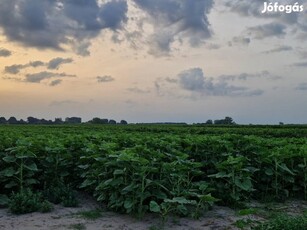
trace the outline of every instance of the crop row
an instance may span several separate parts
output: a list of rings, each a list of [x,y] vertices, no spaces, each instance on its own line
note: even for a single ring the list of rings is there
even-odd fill
[[[186,131],[187,127],[176,127],[173,132],[157,132],[134,130],[129,125],[125,128],[113,128],[101,129],[94,126],[88,127],[69,126],[65,127],[30,127],[21,128],[1,127],[2,131],[0,138],[0,177],[1,197],[10,196],[12,191],[16,192],[28,189],[35,191],[43,191],[51,201],[56,202],[54,193],[58,192],[59,185],[67,185],[71,188],[88,192],[110,209],[120,212],[132,213],[142,215],[147,211],[157,212],[164,216],[171,212],[181,215],[191,215],[196,217],[215,202],[231,205],[236,205],[250,199],[264,200],[273,199],[283,200],[292,197],[303,199],[307,199],[307,141],[305,137],[294,137],[288,138],[274,137],[266,138],[252,135],[232,134],[221,134],[217,135],[201,134],[201,128],[195,128],[195,134]],[[159,127],[153,127],[157,131]]]

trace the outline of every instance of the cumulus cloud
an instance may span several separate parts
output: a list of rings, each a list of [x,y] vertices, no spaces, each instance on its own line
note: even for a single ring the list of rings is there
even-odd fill
[[[221,81],[215,82],[212,78],[208,78],[204,76],[202,69],[198,68],[194,68],[192,69],[186,70],[178,74],[179,82],[181,88],[188,91],[200,93],[201,95],[214,96],[253,96],[260,95],[264,92],[261,90],[251,90],[245,87],[239,86],[229,85],[226,81]]]
[[[64,73],[56,73],[44,71],[42,72],[31,74],[26,74],[25,78],[25,82],[38,83],[39,83],[44,80],[52,78],[56,78],[71,77],[76,77],[75,75],[71,75]]]
[[[2,27],[4,35],[11,41],[17,42],[27,46],[42,48],[50,48],[62,50],[65,45],[69,45],[74,46],[76,50],[83,51],[78,53],[85,55],[89,54],[83,50],[87,48],[84,44],[88,44],[90,40],[98,36],[100,32],[106,29],[114,31],[121,28],[123,24],[127,21],[127,14],[128,6],[125,0],[104,1],[101,5],[95,0],[59,0],[55,1],[45,0],[29,0],[25,1],[21,0],[0,1],[0,27]],[[78,48],[80,44],[83,48]]]
[[[272,12],[264,14],[261,13],[263,6],[263,0],[223,0],[226,6],[230,11],[239,15],[243,17],[252,17],[271,20],[271,24],[265,24],[261,26],[255,27],[250,28],[249,32],[254,32],[256,37],[257,38],[262,39],[271,36],[275,36],[279,37],[284,36],[287,32],[285,29],[285,27],[291,28],[291,33],[299,32],[298,37],[306,38],[307,34],[307,14],[300,12],[293,12],[289,14],[281,12]],[[280,4],[290,4],[294,5],[296,3],[303,5],[306,10],[307,5],[306,0],[289,0],[287,1],[279,1]],[[272,28],[272,33],[268,32]]]
[[[96,78],[98,83],[99,82],[100,83],[111,82],[115,80],[112,76],[104,75],[106,76],[97,76]]]
[[[12,52],[9,50],[2,48],[0,48],[0,57],[7,57],[11,56]]]
[[[10,0],[0,1],[0,27],[8,40],[27,46],[41,48],[48,48],[60,50],[66,50],[68,47],[79,55],[86,56],[90,55],[90,47],[93,39],[97,37],[104,32],[111,31],[113,35],[111,37],[113,42],[120,43],[125,40],[130,43],[132,48],[138,48],[139,44],[135,40],[142,39],[141,45],[149,45],[151,54],[158,56],[168,55],[174,43],[186,39],[192,47],[202,45],[205,40],[211,37],[212,33],[209,22],[208,15],[213,6],[214,0],[199,0],[195,1],[173,0],[103,0],[58,0],[54,1],[48,0]],[[153,33],[148,34],[143,27],[145,23],[149,24],[153,29]],[[128,18],[128,14],[133,14],[135,10],[139,13],[134,16]],[[127,26],[131,22],[133,26]]]
[[[153,55],[160,56],[168,55],[171,50],[172,45],[177,41],[181,39],[188,39],[190,46],[198,46],[206,39],[211,37],[212,33],[207,15],[208,15],[213,5],[213,0],[184,1],[180,0],[154,0],[156,1],[148,0],[134,0],[135,5],[144,12],[147,14],[146,21],[153,25],[154,31],[153,35],[149,37],[148,42],[150,46],[149,52]]]
[[[262,78],[272,80],[278,80],[282,78],[281,76],[275,75],[271,73],[268,71],[265,70],[257,73],[243,73],[236,75],[220,75],[218,78],[222,81],[232,81],[239,80],[244,81],[255,78]]]
[[[250,38],[242,36],[235,36],[234,38],[233,36],[232,42],[231,40],[228,44],[229,46],[236,45],[241,45],[248,46],[250,44],[251,40]]]
[[[288,51],[292,51],[294,49],[290,46],[286,45],[282,45],[280,46],[279,46],[273,49],[263,52],[264,53],[268,54],[272,53],[276,53]]]
[[[60,79],[55,80],[51,81],[49,85],[51,86],[55,86],[61,84],[62,82],[62,80]]]
[[[17,74],[19,73],[21,69],[25,68],[25,65],[19,65],[15,64],[10,66],[5,66],[4,72],[10,74]]]
[[[6,66],[4,70],[5,73],[10,74],[18,74],[21,70],[26,68],[31,67],[35,68],[45,66],[49,69],[58,69],[61,65],[73,62],[73,59],[69,58],[63,59],[65,58],[63,58],[58,57],[53,59],[48,62],[36,61],[32,61],[26,64],[15,64],[10,66]]]
[[[46,64],[44,62],[40,61],[34,61],[32,62],[28,62],[30,63],[24,66],[29,67],[27,66],[31,67],[35,67],[34,68],[43,66]]]
[[[206,43],[206,48],[209,50],[216,50],[221,48],[221,46],[217,44],[212,43],[208,43],[207,45]]]
[[[61,65],[71,63],[73,62],[73,59],[69,58],[66,58],[66,59],[58,57],[59,58],[55,58],[49,61],[47,65],[47,68],[50,69],[58,69]]]
[[[229,97],[238,96],[257,96],[262,95],[265,91],[258,89],[252,89],[242,86],[235,85],[228,83],[229,79],[224,79],[220,76],[215,78],[205,76],[201,68],[192,68],[181,72],[174,78],[159,78],[154,82],[155,86],[156,93],[160,96],[166,96],[176,98],[195,99],[207,96],[231,96]]]
[[[274,22],[266,24],[252,27],[250,27],[247,29],[248,33],[256,39],[264,39],[270,37],[275,37],[280,38],[286,35],[286,26],[280,23],[277,23]]]

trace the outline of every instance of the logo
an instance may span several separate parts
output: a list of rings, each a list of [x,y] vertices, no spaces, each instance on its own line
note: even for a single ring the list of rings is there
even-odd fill
[[[283,12],[289,14],[295,12],[300,12],[304,11],[304,6],[299,4],[297,1],[295,4],[288,4],[286,5],[280,4],[277,2],[274,3],[270,2],[264,2],[263,9],[261,12],[262,14],[266,13],[275,12]]]

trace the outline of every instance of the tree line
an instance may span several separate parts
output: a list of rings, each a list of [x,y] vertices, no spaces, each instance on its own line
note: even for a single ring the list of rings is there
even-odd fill
[[[0,124],[44,124],[48,125],[59,124],[79,124],[83,123],[81,118],[79,117],[66,117],[64,121],[62,118],[56,118],[53,120],[49,120],[36,118],[31,116],[29,117],[25,120],[21,119],[19,120],[15,117],[13,116],[8,119],[4,117],[0,117]],[[128,124],[128,122],[124,120],[122,120],[118,122],[112,119],[103,119],[95,117],[91,120],[84,123],[97,124]]]

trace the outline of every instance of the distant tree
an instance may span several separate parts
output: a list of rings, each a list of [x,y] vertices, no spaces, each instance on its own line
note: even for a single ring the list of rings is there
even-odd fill
[[[284,125],[284,123],[283,122],[279,122],[279,125]]]
[[[235,123],[231,117],[225,117],[224,122],[226,124],[235,124]]]
[[[43,118],[44,119],[40,119],[39,122],[40,124],[49,125],[50,123],[51,122],[47,120]],[[51,123],[52,125],[52,120]]]
[[[82,119],[78,117],[68,117],[65,119],[65,123],[72,124],[80,124],[82,121]]]
[[[101,119],[97,117],[93,118],[90,122],[90,123],[95,124],[101,124]]]
[[[6,118],[4,117],[0,117],[0,124],[6,124],[7,122]]]
[[[89,123],[96,124],[108,124],[108,119],[103,119],[97,117],[93,118],[93,119],[89,121]]]
[[[27,122],[22,119],[17,123],[22,124],[27,124]]]
[[[116,121],[114,120],[109,120],[109,124],[116,124]]]
[[[129,124],[128,123],[127,121],[123,120],[122,121],[121,119],[120,124],[125,125]]]
[[[27,118],[28,123],[31,124],[39,124],[40,123],[40,119],[36,118],[30,116],[30,117]]]
[[[18,121],[15,117],[11,117],[8,119],[8,123],[11,124],[18,124]]]
[[[208,120],[207,120],[205,124],[211,125],[212,123],[213,125],[213,121],[210,119]]]
[[[216,125],[223,124],[223,120],[214,120],[214,124]]]
[[[216,125],[222,124],[227,125],[231,125],[235,124],[235,123],[231,117],[225,117],[224,119],[218,120],[214,120],[214,124],[218,124]]]
[[[102,124],[108,124],[109,122],[109,120],[105,118],[103,118],[102,120],[101,118]]]
[[[63,124],[63,122],[62,118],[55,118],[54,124]]]

